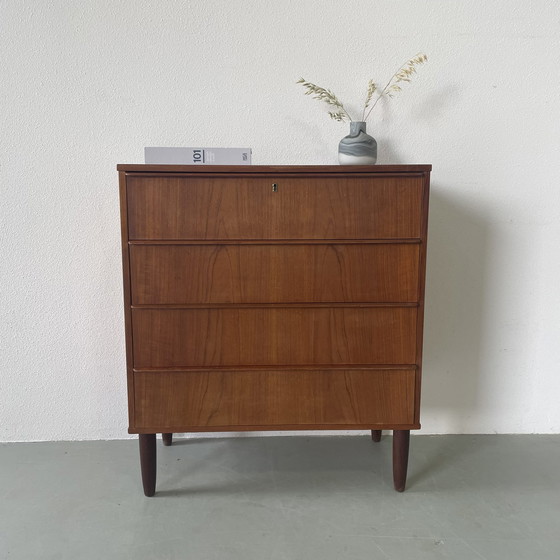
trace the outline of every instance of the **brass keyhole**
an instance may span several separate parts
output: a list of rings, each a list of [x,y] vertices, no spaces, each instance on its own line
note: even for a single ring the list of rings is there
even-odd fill
[[[277,192],[278,190],[278,185],[275,183],[273,183],[272,186],[272,190],[273,192]]]

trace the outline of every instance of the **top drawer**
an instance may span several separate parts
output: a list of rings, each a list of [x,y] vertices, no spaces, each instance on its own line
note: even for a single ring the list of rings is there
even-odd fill
[[[399,176],[329,177],[192,177],[128,174],[127,179],[127,195],[129,240],[178,240],[373,239],[417,238],[421,237],[422,175]]]

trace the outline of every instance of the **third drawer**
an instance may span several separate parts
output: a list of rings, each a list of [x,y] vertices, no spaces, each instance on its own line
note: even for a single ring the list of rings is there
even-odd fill
[[[416,362],[417,307],[336,306],[332,307],[309,306],[303,307],[263,307],[191,309],[162,309],[136,308],[132,310],[132,323],[134,335],[134,368],[161,368],[225,366],[361,364],[412,364]]]

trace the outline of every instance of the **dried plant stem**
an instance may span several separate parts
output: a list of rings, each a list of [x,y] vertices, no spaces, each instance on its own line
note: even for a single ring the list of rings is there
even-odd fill
[[[364,120],[367,120],[372,111],[382,97],[387,94],[394,81],[395,80],[395,84],[399,81],[410,81],[407,77],[415,71],[413,67],[417,64],[423,64],[427,60],[427,56],[419,52],[415,57],[403,63],[393,75],[381,91],[368,112],[365,116]],[[404,78],[400,79],[394,80],[405,68],[409,69]]]
[[[302,78],[296,82],[302,84],[306,91],[305,95],[313,95],[313,98],[335,107],[338,111],[329,112],[329,116],[333,119],[339,121],[343,121],[347,119],[350,121],[352,120],[349,114],[333,92],[309,82]]]
[[[410,82],[412,76],[416,71],[415,67],[427,61],[427,55],[419,53],[398,68],[398,69],[380,92],[373,80],[369,80],[364,106],[362,113],[362,121],[367,121],[372,111],[383,96],[391,97],[398,92],[401,91],[400,82]],[[333,120],[340,121],[353,121],[350,115],[343,105],[332,91],[321,87],[307,81],[302,77],[297,83],[301,84],[305,89],[305,95],[313,95],[313,98],[324,102],[336,109],[328,113]],[[377,91],[377,97],[370,108],[369,105],[373,97]]]
[[[368,83],[368,87],[364,107],[362,114],[362,121],[366,120],[365,116],[366,110],[368,107],[370,102],[373,95],[377,89],[377,87],[374,81],[370,79]]]

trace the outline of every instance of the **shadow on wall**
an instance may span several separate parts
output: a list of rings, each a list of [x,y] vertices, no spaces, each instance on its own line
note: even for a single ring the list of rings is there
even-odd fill
[[[390,138],[379,137],[381,138],[376,138],[378,145],[378,151],[377,164],[381,165],[388,164],[403,164],[408,163],[405,158],[402,157],[395,147]]]
[[[488,226],[483,217],[468,209],[452,198],[444,186],[432,183],[431,189],[426,290],[423,372],[422,405],[423,428],[433,432],[460,433],[472,433],[477,430],[475,423],[484,399],[481,393],[486,383],[480,378],[482,367],[480,360],[484,337],[483,312],[485,305],[485,270],[487,262],[489,235]]]

